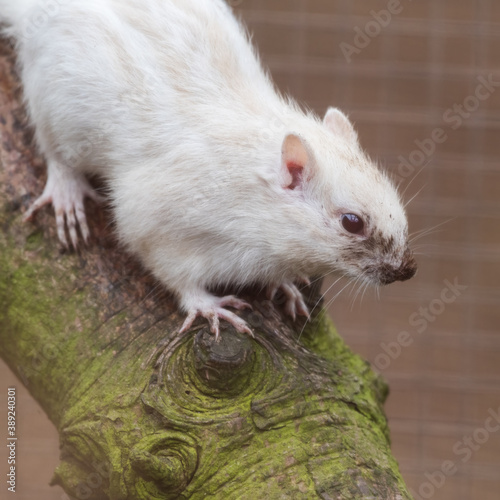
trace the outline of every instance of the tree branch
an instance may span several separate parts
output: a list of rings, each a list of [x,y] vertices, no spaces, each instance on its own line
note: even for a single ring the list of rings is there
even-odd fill
[[[94,240],[82,253],[59,253],[51,210],[42,210],[34,225],[22,223],[22,213],[44,184],[43,162],[33,148],[22,107],[10,49],[5,42],[0,49],[1,119],[0,224],[0,354],[37,399],[60,433],[61,463],[53,478],[71,497],[81,499],[313,498],[332,499],[410,499],[390,451],[387,425],[382,406],[388,389],[361,359],[347,348],[324,313],[316,311],[310,324],[285,320],[280,304],[267,301],[258,291],[248,289],[244,298],[252,303],[254,311],[243,314],[256,332],[255,340],[224,327],[218,344],[203,323],[185,335],[176,334],[183,319],[170,296],[114,242],[109,209],[88,205]],[[308,290],[310,306],[318,301],[319,283]]]

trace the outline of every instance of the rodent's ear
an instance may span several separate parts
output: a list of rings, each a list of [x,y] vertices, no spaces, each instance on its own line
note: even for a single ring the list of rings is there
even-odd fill
[[[307,144],[298,135],[291,133],[284,138],[282,149],[282,171],[284,179],[284,188],[292,190],[301,187],[305,179],[305,167],[310,164],[312,159]]]
[[[348,117],[337,108],[330,107],[327,111],[324,118],[323,123],[335,136],[343,138],[350,142],[358,142],[358,135]]]

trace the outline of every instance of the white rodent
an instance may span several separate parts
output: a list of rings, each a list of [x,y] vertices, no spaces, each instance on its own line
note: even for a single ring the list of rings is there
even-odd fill
[[[223,0],[0,0],[0,20],[6,24],[5,32],[15,40],[27,109],[35,130],[37,143],[47,162],[48,178],[44,192],[27,212],[26,219],[47,202],[54,206],[59,238],[67,246],[67,233],[74,247],[78,245],[78,230],[85,241],[89,235],[82,201],[87,196],[100,200],[84,176],[97,174],[106,180],[120,239],[167,288],[174,292],[187,318],[181,330],[186,332],[198,315],[209,319],[213,334],[219,335],[219,319],[225,319],[240,331],[251,332],[245,321],[226,307],[241,309],[249,305],[234,296],[218,297],[209,291],[215,286],[260,284],[271,292],[280,286],[287,297],[287,313],[308,315],[307,308],[294,282],[333,272],[377,284],[410,279],[417,268],[408,244],[407,217],[392,181],[363,153],[353,126],[343,113],[330,107],[322,121],[278,93],[260,63],[243,28]]]

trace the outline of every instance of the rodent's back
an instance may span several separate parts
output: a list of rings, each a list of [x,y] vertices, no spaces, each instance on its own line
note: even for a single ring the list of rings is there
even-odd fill
[[[135,164],[154,157],[159,158],[180,143],[206,144],[206,134],[231,134],[242,122],[246,122],[267,107],[280,106],[280,102],[245,36],[224,2],[216,0],[152,1],[148,2],[100,0],[89,0],[85,2],[70,2],[60,6],[60,10],[29,38],[20,40],[19,47],[29,111],[35,123],[43,124],[40,142],[43,150],[60,149],[81,151],[79,165],[83,170],[110,175],[110,169],[136,168]]]

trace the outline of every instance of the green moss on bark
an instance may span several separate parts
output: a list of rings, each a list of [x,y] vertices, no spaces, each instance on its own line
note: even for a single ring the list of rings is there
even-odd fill
[[[232,343],[232,353],[244,352],[231,378],[231,366],[212,364],[194,353],[212,348],[210,335],[202,331],[179,338],[165,329],[169,321],[160,319],[141,329],[139,320],[126,309],[108,315],[107,321],[102,323],[95,286],[78,281],[78,255],[58,255],[54,260],[33,255],[33,242],[29,240],[22,249],[1,237],[0,282],[2,356],[23,379],[61,432],[62,462],[54,479],[76,498],[114,499],[203,498],[253,499],[258,498],[409,498],[388,445],[388,433],[382,406],[386,393],[385,385],[372,373],[367,364],[347,348],[324,313],[306,327],[299,343],[259,330],[255,342],[232,331],[223,331],[222,342]],[[225,370],[221,386],[216,376]],[[225,353],[223,344],[217,355]]]

